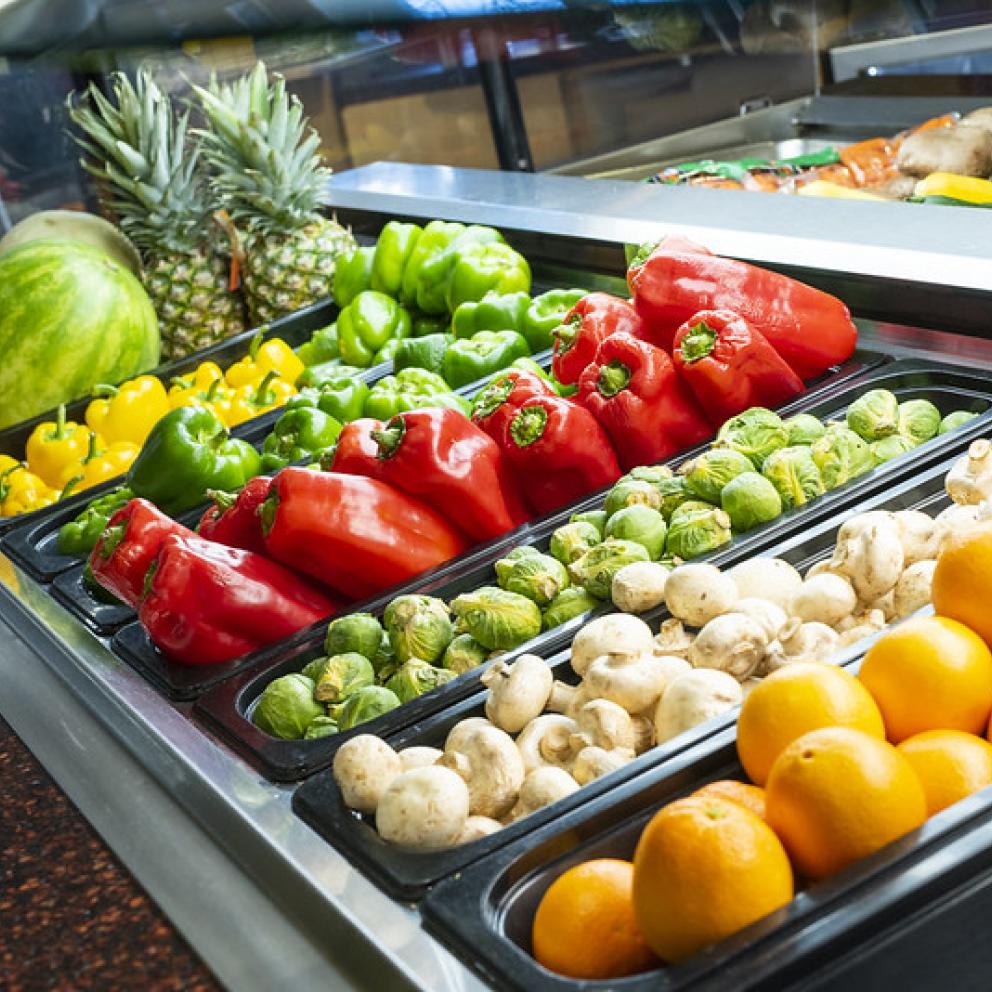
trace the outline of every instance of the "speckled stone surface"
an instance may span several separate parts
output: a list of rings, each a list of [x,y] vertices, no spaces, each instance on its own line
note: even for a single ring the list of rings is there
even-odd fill
[[[68,992],[219,992],[220,987],[200,960],[7,725],[0,718],[0,988],[5,992],[32,992],[36,990],[64,990]]]

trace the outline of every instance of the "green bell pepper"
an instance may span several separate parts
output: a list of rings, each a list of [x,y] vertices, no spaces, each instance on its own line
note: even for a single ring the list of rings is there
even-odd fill
[[[296,387],[301,390],[309,388],[323,388],[324,383],[360,374],[363,370],[344,364],[337,358],[326,362],[306,368],[297,378]]]
[[[505,294],[487,293],[481,300],[464,302],[454,311],[451,323],[452,331],[456,338],[466,339],[483,330],[495,331],[506,330],[514,330],[522,333],[526,314],[531,302],[530,295],[524,291]]]
[[[446,315],[416,315],[413,320],[412,337],[423,337],[431,334],[440,333],[448,333],[450,322]]]
[[[310,367],[339,359],[339,348],[337,328],[337,324],[333,323],[326,327],[315,331],[309,340],[296,349],[296,353],[305,366]]]
[[[338,307],[342,309],[350,304],[359,294],[372,288],[372,280],[374,268],[375,247],[359,247],[339,257],[336,261],[334,270],[333,289],[334,300]]]
[[[109,605],[125,605],[123,602],[106,589],[98,582],[93,574],[92,569],[88,561],[87,561],[84,567],[81,580],[84,590],[97,602]]]
[[[314,461],[322,451],[335,443],[342,429],[342,424],[336,419],[316,407],[297,407],[286,412],[278,419],[263,445],[261,465],[263,474],[273,473],[291,463],[307,459]]]
[[[465,225],[435,220],[426,225],[408,259],[403,272],[400,296],[401,303],[410,308],[418,308],[426,313],[444,313],[444,305],[430,309],[421,305],[419,298],[421,287],[421,272],[424,267],[434,256],[444,252],[455,239],[465,231]]]
[[[405,268],[423,231],[419,225],[391,221],[383,227],[374,250],[374,260],[371,270],[371,289],[396,297],[400,292]]]
[[[535,297],[528,307],[521,327],[514,328],[522,332],[534,352],[542,351],[552,347],[554,342],[552,333],[563,321],[568,312],[581,298],[588,294],[586,290],[573,288],[552,290]]]
[[[522,255],[509,246],[500,242],[480,243],[476,242],[462,246],[458,244],[454,263],[451,267],[447,285],[446,300],[449,311],[454,312],[461,303],[472,300],[480,300],[490,291],[501,294],[519,291],[530,292],[531,274],[528,262]]]
[[[393,357],[394,367],[396,371],[408,368],[420,368],[441,374],[444,356],[448,346],[455,340],[451,334],[439,333],[419,338],[409,338],[400,342]]]
[[[170,411],[155,424],[128,474],[127,484],[136,496],[148,499],[169,515],[181,513],[205,501],[207,489],[236,491],[261,471],[261,456],[248,442],[231,437],[226,427],[210,409],[198,406],[185,406]]]
[[[457,340],[447,348],[443,362],[443,376],[449,385],[456,389],[486,377],[510,365],[516,359],[528,356],[529,349],[523,335],[511,330],[483,331],[466,340]]]
[[[341,376],[336,379],[325,380],[318,389],[312,388],[302,390],[286,404],[286,411],[302,407],[316,408],[343,424],[359,418],[363,415],[365,401],[369,393],[369,386],[361,379],[354,376]]]
[[[350,364],[364,368],[372,365],[378,353],[390,339],[409,337],[412,329],[411,319],[408,311],[390,297],[380,292],[370,290],[361,293],[339,314],[337,323],[341,358]]]
[[[450,392],[450,388],[441,376],[423,369],[406,368],[393,375],[384,377],[374,384],[365,403],[364,416],[386,421],[399,412],[415,408],[415,400],[432,398]]]
[[[133,492],[125,486],[118,486],[91,501],[74,519],[66,523],[59,529],[56,546],[59,554],[76,557],[88,556],[96,544],[110,517],[133,498]]]

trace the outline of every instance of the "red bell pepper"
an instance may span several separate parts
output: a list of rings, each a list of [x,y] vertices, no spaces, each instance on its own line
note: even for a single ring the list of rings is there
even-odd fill
[[[548,381],[526,370],[510,369],[494,378],[475,398],[473,404],[472,421],[488,435],[498,442],[507,424],[524,401],[534,396],[558,396]]]
[[[804,384],[760,332],[741,316],[730,311],[700,311],[679,328],[675,337],[673,359],[676,369],[682,374],[714,427],[719,427],[729,418],[753,406],[775,408],[804,392]]]
[[[595,292],[586,295],[575,304],[554,333],[554,352],[552,370],[559,382],[570,384],[578,382],[583,370],[594,360],[599,344],[613,333],[628,333],[641,338],[644,334],[644,325],[635,308],[627,301],[603,292]]]
[[[579,381],[578,401],[590,412],[609,435],[624,470],[656,463],[707,439],[712,433],[711,427],[691,391],[678,375],[670,358],[661,348],[627,334],[616,334],[601,342],[594,360],[584,371]]]
[[[227,493],[209,489],[206,494],[214,502],[203,514],[197,526],[197,533],[203,538],[233,547],[265,554],[265,549],[258,512],[267,495],[271,480],[269,476],[252,477],[238,493]]]
[[[765,337],[800,378],[811,379],[850,357],[856,345],[857,332],[847,307],[837,298],[785,276],[736,260],[715,256],[683,239],[664,239],[641,265],[634,264],[627,274],[635,306],[651,333],[651,339],[671,351],[676,330],[697,313],[704,310],[732,310],[744,318]]]
[[[193,532],[164,513],[148,500],[135,498],[111,516],[89,559],[92,574],[98,583],[128,605],[137,608],[144,594],[145,575],[166,537],[174,535],[193,536]]]
[[[354,475],[289,467],[276,474],[262,510],[262,525],[268,554],[287,565],[313,576],[332,588],[354,598],[365,598],[409,579],[462,553],[468,544],[463,536],[427,505],[383,482]]]
[[[322,459],[321,466],[323,470],[358,475],[381,480],[385,478],[384,471],[379,459],[379,446],[372,436],[373,432],[385,428],[385,422],[372,418],[361,418],[345,424],[328,458]]]
[[[604,430],[584,407],[561,397],[544,395],[527,398],[504,423],[502,435],[496,439],[521,478],[524,498],[536,514],[548,513],[614,482],[621,474],[616,455]]]
[[[171,535],[164,540],[148,574],[146,594],[140,605],[139,619],[157,647],[174,660],[188,665],[203,666],[228,661],[287,637],[334,614],[340,605],[303,579],[265,556],[192,536]]]
[[[468,536],[478,541],[490,540],[524,523],[529,517],[512,468],[500,448],[489,436],[457,410],[428,408],[401,413],[370,434],[378,446],[377,462],[382,474],[379,478],[412,496],[420,498],[458,525]]]

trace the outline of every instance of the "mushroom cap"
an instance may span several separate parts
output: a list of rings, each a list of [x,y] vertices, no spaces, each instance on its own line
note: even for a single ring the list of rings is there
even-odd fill
[[[383,794],[389,785],[403,770],[402,762],[398,754],[382,739],[370,734],[360,734],[345,742],[336,752],[332,766],[332,774],[340,789],[344,803],[351,808],[367,814],[374,813]]]
[[[438,765],[410,769],[396,777],[382,795],[376,813],[376,827],[381,837],[388,842],[418,850],[435,850],[449,847],[456,843],[464,827],[469,814],[469,789],[456,773]]]

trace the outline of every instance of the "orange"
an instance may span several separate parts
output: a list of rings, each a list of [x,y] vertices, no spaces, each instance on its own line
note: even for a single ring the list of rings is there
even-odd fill
[[[924,823],[927,815],[925,792],[910,763],[892,745],[862,731],[844,727],[830,727],[813,731],[792,742],[775,761],[766,787],[767,821],[782,841],[798,871],[812,879],[823,879],[857,860],[868,855]]]
[[[695,791],[692,796],[711,798],[717,798],[732,802],[744,807],[761,819],[765,819],[765,805],[764,790],[757,786],[736,780],[727,779],[712,782]]]
[[[742,764],[749,777],[758,785],[764,785],[775,759],[795,739],[812,730],[828,726],[849,726],[880,738],[885,736],[881,713],[869,694],[857,679],[840,667],[813,662],[792,664],[773,673],[752,690],[744,702],[737,726],[737,749]]]
[[[609,979],[637,973],[659,965],[639,930],[635,918],[631,896],[633,869],[631,862],[612,859],[597,859],[570,868],[558,877],[545,892],[537,908],[532,927],[532,945],[534,958],[547,969],[572,978]]]
[[[959,621],[977,633],[988,644],[992,645],[992,615],[987,607],[992,599],[992,521],[987,521],[949,534],[943,541],[932,581],[932,599],[936,614]]]
[[[922,783],[927,802],[928,815],[933,815],[987,786],[992,785],[992,744],[980,737],[954,730],[934,730],[915,735],[900,743],[897,748],[913,768]]]
[[[791,901],[794,891],[791,865],[780,841],[762,820],[735,802],[701,796],[692,796],[670,803],[654,816],[641,835],[634,858],[633,898],[637,921],[649,945],[665,961],[676,963],[729,936]]]
[[[992,707],[992,654],[979,636],[959,622],[938,615],[906,621],[889,631],[868,650],[858,677],[874,698],[882,713],[888,738],[893,744],[930,729],[953,729],[975,734],[984,734]]]

